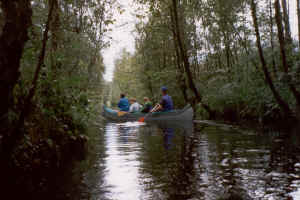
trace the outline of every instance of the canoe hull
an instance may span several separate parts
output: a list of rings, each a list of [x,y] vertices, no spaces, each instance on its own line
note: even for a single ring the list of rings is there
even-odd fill
[[[145,117],[145,122],[166,121],[192,121],[193,119],[193,114],[194,116],[193,110],[191,106],[187,106],[183,109],[181,110],[177,110],[169,112],[162,112],[152,113],[148,115],[144,113],[129,113],[122,116],[118,116],[118,112],[109,108],[105,106],[103,108],[103,116],[109,120],[122,122],[131,121],[138,121],[141,117]]]

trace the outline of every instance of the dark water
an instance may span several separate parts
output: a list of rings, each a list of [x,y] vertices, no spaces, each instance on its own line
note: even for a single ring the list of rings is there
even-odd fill
[[[90,167],[82,171],[82,176],[76,188],[70,195],[72,199],[113,200],[157,200],[161,199],[180,200],[186,200],[203,199],[207,200],[226,199],[264,199],[268,200],[295,199],[300,199],[300,159],[299,148],[300,140],[296,132],[288,137],[277,132],[263,133],[257,133],[253,131],[242,131],[224,126],[219,127],[211,125],[200,124],[196,125],[189,124],[163,125],[149,125],[137,123],[125,123],[121,124],[107,123],[103,131],[99,130],[99,136],[95,142],[95,152]]]
[[[264,133],[248,130],[242,130],[209,122],[210,125],[202,123],[198,124],[158,124],[124,123],[120,124],[112,123],[107,123],[93,131],[94,136],[91,140],[90,153],[86,160],[79,163],[72,170],[68,169],[64,171],[49,174],[51,181],[45,180],[41,186],[44,190],[36,188],[30,197],[22,195],[17,188],[7,191],[9,197],[4,196],[0,186],[0,199],[8,199],[79,200],[203,200],[240,199],[271,200],[300,200],[300,136],[297,129],[289,134],[272,131]]]

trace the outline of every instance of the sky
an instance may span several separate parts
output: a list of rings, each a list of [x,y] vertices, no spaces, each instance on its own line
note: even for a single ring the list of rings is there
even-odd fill
[[[111,46],[103,51],[104,62],[106,69],[106,71],[103,78],[107,81],[112,81],[113,77],[114,65],[114,60],[118,58],[120,54],[121,50],[125,48],[128,51],[132,53],[135,51],[135,41],[133,31],[135,27],[135,22],[136,24],[137,20],[134,14],[136,7],[134,4],[133,0],[117,0],[124,8],[125,12],[120,15],[117,11],[114,13],[114,17],[116,20],[115,24],[112,25],[112,30],[109,34],[112,38],[111,42]],[[291,24],[292,34],[295,39],[297,36],[297,31],[296,8],[296,0],[289,0],[289,8]]]
[[[116,10],[114,14],[116,21],[112,26],[112,32],[108,35],[112,37],[112,38],[110,47],[103,51],[104,63],[106,67],[106,71],[104,77],[106,81],[112,81],[113,77],[114,64],[114,60],[118,58],[120,53],[122,49],[126,48],[129,52],[133,53],[135,49],[135,40],[132,32],[135,27],[136,19],[134,15],[133,15],[135,7],[132,0],[119,0],[119,2],[124,8],[125,12],[120,15]]]

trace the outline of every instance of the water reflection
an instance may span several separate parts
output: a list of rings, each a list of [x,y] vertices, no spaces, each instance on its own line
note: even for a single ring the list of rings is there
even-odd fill
[[[164,123],[152,124],[130,123],[117,124],[109,123],[106,127],[101,141],[105,151],[98,155],[98,160],[93,168],[85,172],[87,175],[83,182],[90,186],[81,192],[88,193],[88,199],[127,200],[154,200],[166,199],[177,200],[201,199],[206,200],[229,199],[300,199],[300,176],[299,135],[293,135],[287,136],[280,133],[266,133],[262,134],[248,131],[241,131],[208,125],[178,124],[168,124]]]

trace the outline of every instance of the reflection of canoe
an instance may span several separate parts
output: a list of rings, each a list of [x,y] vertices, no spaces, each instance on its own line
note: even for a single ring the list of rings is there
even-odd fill
[[[162,129],[173,128],[182,130],[186,133],[192,133],[193,131],[194,125],[193,127],[193,122],[192,120],[188,121],[184,120],[186,121],[180,121],[180,123],[177,122],[179,121],[153,121],[149,122],[149,124],[158,126],[158,127]]]
[[[133,113],[128,113],[124,115],[120,116],[118,115],[118,111],[109,108],[105,106],[103,106],[103,116],[110,120],[117,121],[138,121],[141,117],[145,117],[145,121],[147,122],[156,121],[192,121],[193,119],[193,111],[192,107],[189,105],[184,108],[180,110],[176,110],[165,112],[157,112],[146,115],[145,113],[139,113],[141,112]]]

